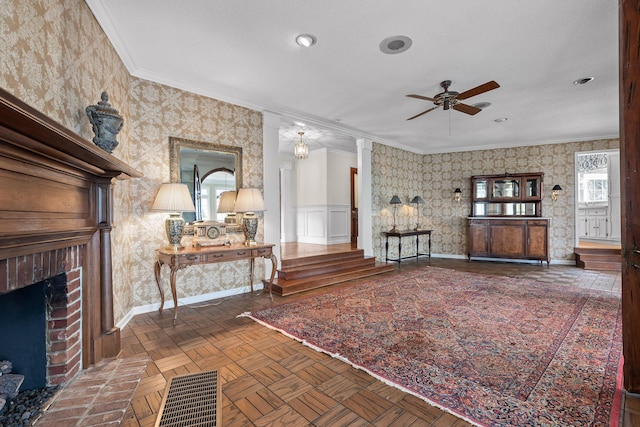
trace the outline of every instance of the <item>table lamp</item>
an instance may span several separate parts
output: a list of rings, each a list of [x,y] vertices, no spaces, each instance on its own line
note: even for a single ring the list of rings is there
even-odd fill
[[[217,213],[228,213],[224,221],[224,222],[230,224],[236,224],[236,215],[235,210],[236,192],[234,191],[225,191],[220,194],[218,204]]]
[[[419,209],[421,204],[425,204],[425,202],[422,198],[421,196],[415,196],[411,201],[411,203],[415,203],[416,204],[417,214],[417,221],[416,226],[413,231],[417,231],[420,230],[420,213]]]
[[[258,188],[241,188],[238,193],[235,205],[235,211],[244,213],[243,218],[243,229],[245,237],[245,246],[251,246],[256,245],[255,236],[257,232],[258,224],[258,219],[255,214],[255,212],[265,211],[263,196]]]
[[[396,227],[396,217],[397,205],[402,203],[398,196],[393,194],[392,198],[389,203],[393,205],[393,215],[394,219],[393,226],[391,232],[396,232],[398,231]]]
[[[169,216],[165,221],[165,229],[169,243],[167,249],[177,250],[183,248],[181,241],[183,233],[185,221],[181,216],[181,212],[195,212],[195,207],[187,185],[179,183],[163,183],[160,188],[151,209],[153,211],[170,212]]]

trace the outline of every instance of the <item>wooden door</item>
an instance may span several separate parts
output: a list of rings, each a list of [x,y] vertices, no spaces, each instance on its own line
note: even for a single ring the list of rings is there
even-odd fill
[[[539,259],[548,259],[548,221],[536,221],[528,221],[527,228],[527,257]]]
[[[622,200],[621,206],[622,228],[622,315],[624,366],[624,388],[631,393],[640,393],[640,328],[640,214],[640,153],[640,94],[637,89],[640,82],[640,11],[636,0],[620,0],[620,23],[619,27],[620,65],[620,145]]]
[[[474,256],[489,256],[489,220],[469,220],[469,257]]]
[[[518,220],[507,220],[503,221],[492,221],[490,228],[490,256],[509,258],[521,258],[525,256],[526,222]]]

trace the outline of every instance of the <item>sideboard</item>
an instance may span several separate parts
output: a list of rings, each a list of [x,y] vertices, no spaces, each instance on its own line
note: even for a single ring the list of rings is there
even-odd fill
[[[472,216],[468,218],[469,226],[469,245],[468,258],[477,257],[535,260],[550,262],[549,245],[549,234],[550,218],[542,218],[543,182],[544,173],[538,172],[527,173],[492,175],[479,175],[471,177],[472,193]]]

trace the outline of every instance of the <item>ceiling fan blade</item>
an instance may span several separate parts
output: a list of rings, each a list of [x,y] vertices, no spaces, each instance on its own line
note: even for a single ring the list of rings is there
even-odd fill
[[[435,102],[435,99],[428,97],[420,95],[412,94],[406,95],[408,97],[424,100]]]
[[[470,115],[474,115],[481,111],[479,108],[465,104],[461,103],[456,103],[452,108],[456,110]]]
[[[421,116],[429,112],[438,108],[440,107],[438,106],[434,107],[433,107],[418,114],[407,119],[405,120],[411,120]]]
[[[494,81],[490,81],[486,83],[461,93],[455,98],[462,100],[475,96],[480,94],[500,87],[499,84]]]

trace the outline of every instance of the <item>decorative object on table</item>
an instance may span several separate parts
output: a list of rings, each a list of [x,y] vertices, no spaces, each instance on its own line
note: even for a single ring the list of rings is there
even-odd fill
[[[170,212],[169,216],[165,222],[165,230],[170,244],[166,248],[175,250],[183,248],[181,241],[183,234],[185,221],[181,216],[181,212],[195,212],[195,207],[187,185],[179,183],[163,183],[160,188],[153,204],[151,210],[155,211]]]
[[[226,229],[226,224],[216,221],[197,221],[193,223],[194,231],[194,237],[191,245],[195,247],[208,246],[215,246],[230,245],[230,241],[227,240]]]
[[[456,188],[454,191],[454,199],[457,203],[458,202],[461,200],[461,195],[462,193],[460,188]]]
[[[402,203],[398,196],[394,195],[390,201],[389,203],[393,205],[393,219],[394,217],[393,228],[389,231],[393,232],[397,232],[396,223],[396,219],[397,205]]]
[[[245,237],[245,246],[252,246],[256,245],[255,236],[257,232],[258,224],[258,219],[254,212],[260,212],[265,210],[263,197],[259,189],[255,188],[241,188],[238,193],[235,205],[235,211],[243,213],[243,229]]]
[[[527,279],[476,274],[429,266],[357,284],[340,290],[277,305],[248,314],[252,318],[307,345],[359,368],[388,384],[401,388],[476,425],[493,426],[614,426],[622,394],[616,385],[622,352],[620,313],[620,296],[610,292],[566,286],[549,287],[547,283]],[[535,319],[535,328],[528,319]]]
[[[551,197],[554,202],[558,200],[560,192],[562,189],[560,185],[556,184],[552,189]]]
[[[304,159],[308,158],[308,146],[303,142],[302,137],[305,133],[299,130],[298,134],[300,137],[300,141],[295,144],[294,149],[294,154],[296,159]]]
[[[415,204],[416,204],[417,214],[417,221],[416,226],[413,231],[417,231],[421,229],[420,224],[420,213],[419,208],[420,210],[420,205],[425,204],[425,202],[421,196],[415,196],[411,201],[410,203]]]
[[[116,139],[117,135],[122,128],[124,123],[123,119],[115,108],[111,107],[108,101],[108,96],[106,92],[102,92],[101,97],[101,101],[96,105],[91,105],[86,108],[86,112],[92,125],[95,136],[92,141],[99,147],[109,153],[111,153],[119,143]]]
[[[217,213],[227,213],[224,222],[228,224],[236,224],[237,219],[236,218],[235,207],[236,195],[236,191],[225,191],[220,194],[218,204]]]

